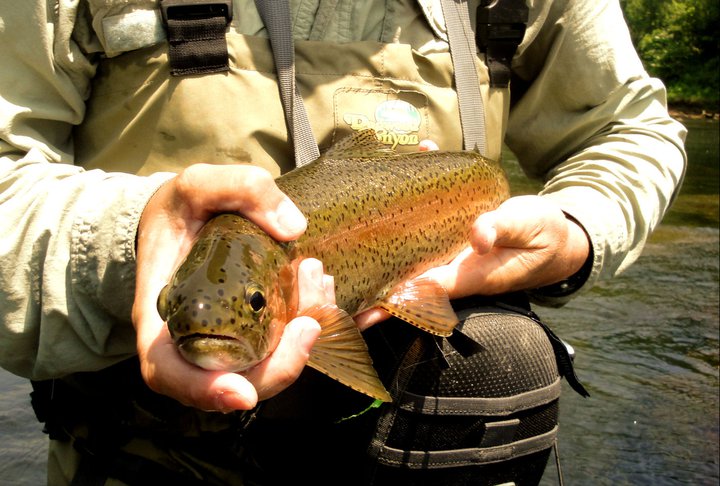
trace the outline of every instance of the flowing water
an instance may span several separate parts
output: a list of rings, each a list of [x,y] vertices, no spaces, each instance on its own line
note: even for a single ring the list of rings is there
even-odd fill
[[[680,195],[637,262],[623,274],[598,286],[561,309],[535,309],[561,337],[576,347],[576,370],[592,396],[584,400],[565,386],[561,400],[559,450],[565,480],[568,485],[719,485],[719,383],[718,379],[720,314],[719,291],[719,130],[717,121],[687,120],[689,167]],[[550,465],[542,486],[559,484]]]
[[[635,265],[614,280],[603,283],[561,309],[536,309],[561,337],[575,346],[577,374],[593,396],[584,400],[565,385],[561,402],[560,457],[566,485],[717,485],[720,478],[718,461],[719,407],[718,357],[720,320],[719,285],[719,131],[718,122],[689,120],[688,150],[690,163],[685,183],[677,201]],[[46,439],[29,406],[29,387],[25,381],[0,370],[0,485],[37,485],[45,483]],[[516,192],[530,192],[537,187],[526,183],[508,153],[509,170]],[[558,483],[553,463],[549,465],[542,486],[551,486]]]

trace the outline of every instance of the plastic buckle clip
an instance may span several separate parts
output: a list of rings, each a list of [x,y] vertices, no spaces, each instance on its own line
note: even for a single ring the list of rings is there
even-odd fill
[[[524,36],[529,16],[529,9],[525,0],[484,0],[476,10],[476,44],[480,52],[486,54],[490,77],[490,86],[495,87],[506,87],[510,84],[511,74],[510,66],[513,57]]]
[[[476,23],[477,27],[476,42],[479,49],[484,52],[493,41],[520,43],[524,36],[529,13],[525,0],[494,0],[489,2],[482,2],[476,12]]]

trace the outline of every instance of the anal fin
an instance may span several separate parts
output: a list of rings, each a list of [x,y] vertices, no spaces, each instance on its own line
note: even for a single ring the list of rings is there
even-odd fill
[[[399,284],[378,306],[390,314],[432,334],[446,337],[451,335],[455,327],[459,322],[456,314],[451,304],[446,290],[433,279],[423,277],[410,280]]]
[[[308,365],[347,386],[355,390],[385,402],[392,401],[391,397],[381,381],[373,365],[366,343],[351,316],[341,309],[333,305],[324,305],[309,309],[302,314],[317,320],[322,330],[309,356]]]

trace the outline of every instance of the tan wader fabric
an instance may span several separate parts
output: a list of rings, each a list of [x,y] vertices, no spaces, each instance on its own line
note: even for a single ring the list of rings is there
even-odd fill
[[[143,49],[103,61],[95,81],[86,119],[75,135],[77,162],[87,168],[148,174],[158,171],[178,171],[190,164],[202,162],[215,164],[250,163],[263,166],[276,176],[294,167],[287,139],[287,131],[274,74],[274,63],[267,39],[230,33],[228,38],[231,68],[229,73],[179,78],[169,77],[166,46]],[[308,112],[313,131],[321,151],[354,130],[373,127],[385,143],[399,150],[416,150],[419,140],[432,139],[443,149],[461,149],[462,137],[449,53],[420,55],[408,45],[365,42],[338,44],[314,41],[296,41],[297,82]],[[487,156],[498,160],[509,103],[505,90],[488,89],[486,68],[478,61],[488,130]]]

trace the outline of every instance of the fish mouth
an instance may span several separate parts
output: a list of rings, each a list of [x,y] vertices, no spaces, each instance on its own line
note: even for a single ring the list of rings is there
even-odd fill
[[[260,356],[247,340],[225,335],[194,333],[177,339],[176,344],[182,356],[188,361],[206,370],[218,371],[239,372],[247,370],[264,359],[264,356]]]

